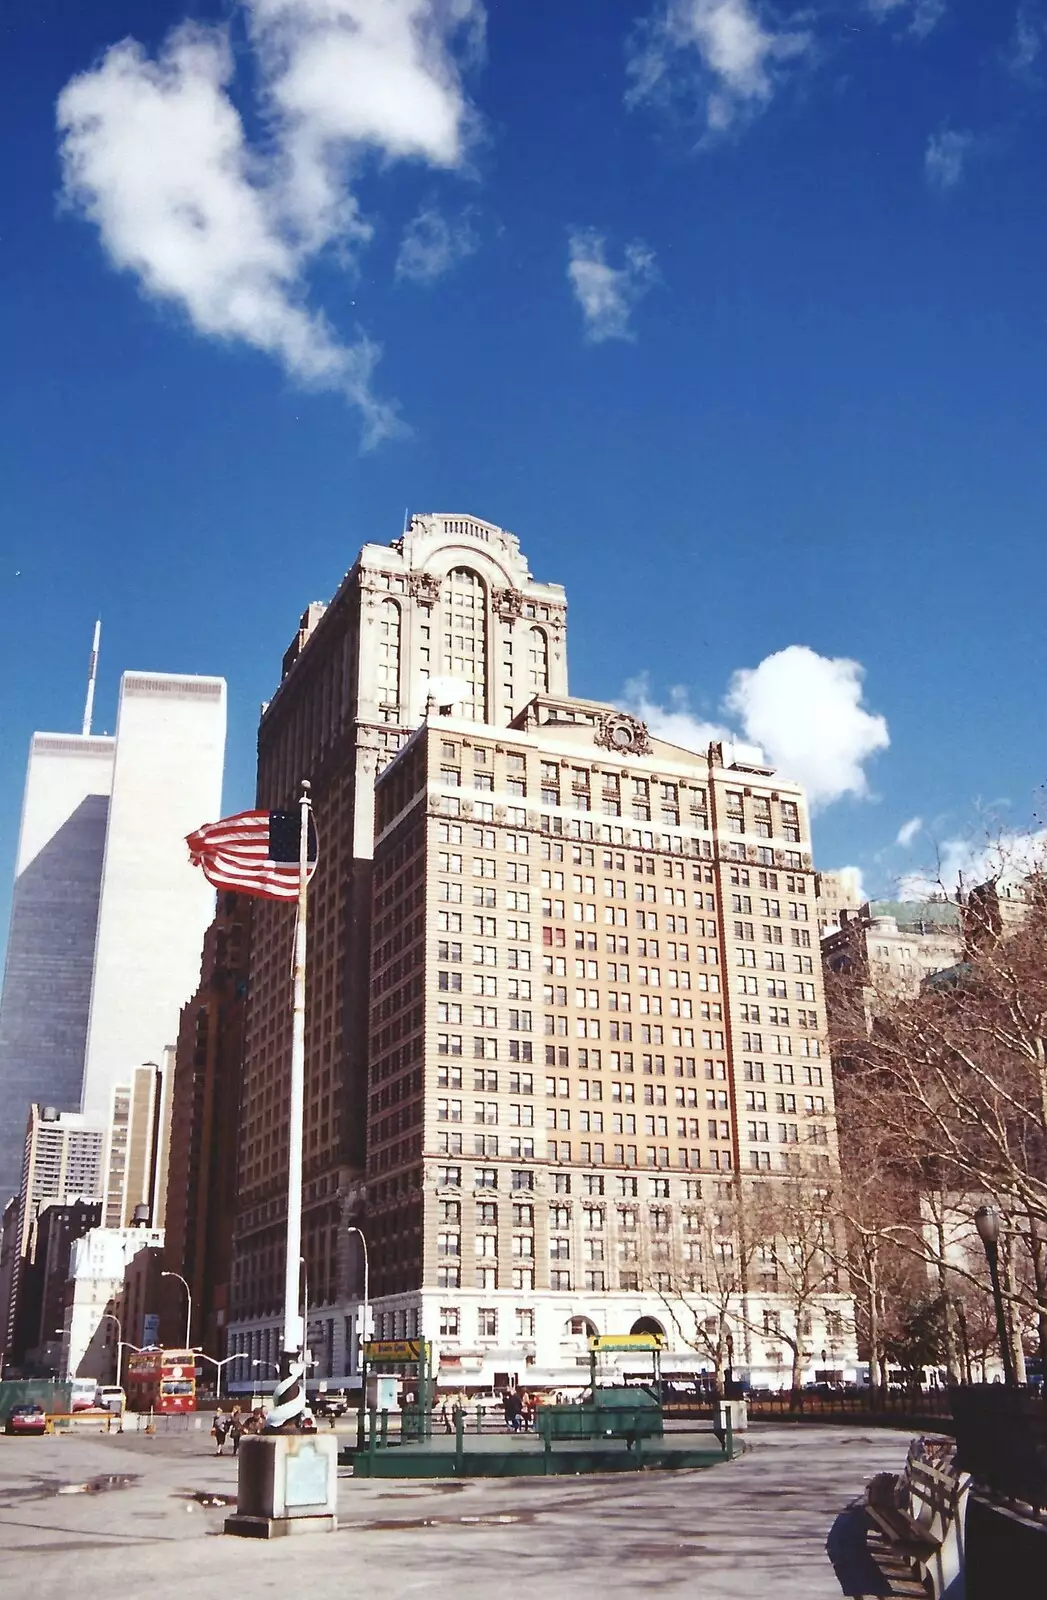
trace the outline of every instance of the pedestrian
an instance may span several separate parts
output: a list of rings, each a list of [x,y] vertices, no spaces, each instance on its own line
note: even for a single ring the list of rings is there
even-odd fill
[[[220,1411],[216,1411],[213,1421],[211,1432],[216,1442],[216,1454],[220,1455],[224,1453],[224,1447],[229,1430],[229,1424],[225,1416]]]
[[[533,1430],[536,1404],[534,1395],[529,1392],[525,1392],[522,1399],[522,1417],[524,1430],[529,1432]]]
[[[245,1429],[245,1420],[238,1404],[233,1407],[229,1420],[229,1432],[231,1437],[233,1457],[237,1456],[241,1438]]]
[[[512,1390],[510,1394],[510,1427],[512,1432],[517,1433],[521,1431],[523,1407],[522,1396],[518,1390]]]
[[[506,1390],[503,1395],[502,1399],[503,1411],[507,1431],[512,1431],[514,1412],[514,1399],[512,1391]]]

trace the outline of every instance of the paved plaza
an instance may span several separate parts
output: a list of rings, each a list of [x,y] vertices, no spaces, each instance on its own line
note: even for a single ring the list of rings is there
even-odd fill
[[[117,1593],[125,1600],[229,1600],[234,1596],[294,1592],[318,1600],[366,1593],[375,1600],[403,1600],[416,1596],[487,1600],[501,1591],[535,1600],[556,1600],[569,1594],[633,1599],[644,1592],[690,1600],[806,1600],[883,1592],[863,1552],[860,1514],[848,1511],[873,1472],[903,1465],[909,1435],[881,1430],[761,1426],[749,1433],[749,1451],[734,1462],[699,1472],[557,1479],[356,1482],[342,1472],[338,1533],[262,1544],[221,1535],[228,1499],[235,1496],[236,1462],[216,1455],[206,1434],[0,1438],[0,1594],[43,1600]]]

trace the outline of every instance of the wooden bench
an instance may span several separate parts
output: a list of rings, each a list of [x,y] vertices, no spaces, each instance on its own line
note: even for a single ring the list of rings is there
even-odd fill
[[[903,1474],[878,1473],[867,1486],[865,1497],[866,1512],[894,1548],[910,1562],[922,1580],[930,1583],[933,1595],[943,1596],[962,1564],[964,1510],[969,1481],[968,1474],[936,1465],[925,1457],[924,1441],[916,1440],[910,1448]]]

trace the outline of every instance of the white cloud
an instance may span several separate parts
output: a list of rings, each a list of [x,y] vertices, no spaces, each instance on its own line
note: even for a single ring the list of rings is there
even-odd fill
[[[425,205],[413,218],[404,231],[395,267],[396,277],[421,284],[431,284],[476,250],[477,240],[468,218],[465,214],[453,223],[434,207]]]
[[[350,187],[354,167],[368,154],[390,160],[413,158],[444,169],[462,163],[472,118],[452,51],[463,29],[478,29],[483,15],[478,0],[246,0],[266,127],[265,143],[251,144],[230,93],[235,65],[225,29],[186,23],[170,32],[155,60],[133,39],[112,46],[95,66],[68,82],[57,103],[64,199],[96,225],[112,264],[135,274],[146,294],[179,306],[204,336],[246,343],[278,359],[292,378],[308,386],[342,392],[360,410],[367,443],[397,430],[395,411],[371,392],[378,347],[367,336],[344,342],[323,314],[307,307],[307,270],[320,249],[337,243],[347,261],[371,235]]]
[[[654,735],[689,750],[703,752],[711,742],[729,740],[734,736],[725,725],[705,721],[694,714],[690,707],[687,690],[681,686],[671,688],[668,694],[669,704],[665,707],[652,698],[648,676],[644,674],[626,682],[623,692],[623,704],[646,722]]]
[[[480,29],[484,13],[477,0],[246,0],[250,29],[263,79],[263,98],[277,126],[282,157],[283,201],[288,213],[313,248],[356,229],[356,205],[346,186],[346,162],[368,150],[388,159],[417,159],[437,168],[453,168],[462,161],[472,118],[449,45],[460,29]]]
[[[852,904],[859,905],[865,904],[869,897],[864,885],[862,868],[854,865],[849,865],[835,870],[835,874],[840,881],[843,892],[847,895]]]
[[[1047,829],[1024,831],[1003,829],[991,836],[946,839],[937,846],[937,865],[902,876],[898,893],[902,899],[921,899],[945,891],[952,896],[961,884],[968,889],[991,878],[997,878],[1004,884],[1015,884],[1034,870],[1043,871],[1047,865]]]
[[[806,54],[812,48],[812,35],[805,29],[777,27],[757,0],[664,0],[637,32],[629,62],[630,87],[627,98],[629,103],[683,96],[700,104],[709,133],[719,134],[764,108],[772,97],[777,79],[784,65]]]
[[[966,159],[974,143],[973,135],[969,132],[942,129],[930,136],[925,152],[924,162],[925,174],[929,183],[944,190],[954,188],[963,178]]]
[[[890,744],[886,720],[862,705],[862,666],[853,660],[820,656],[808,647],[794,645],[765,658],[756,668],[734,672],[722,708],[747,740],[762,747],[773,766],[803,785],[814,810],[847,796],[866,798],[869,792],[863,764]],[[653,701],[645,678],[627,684],[624,702],[647,722],[654,734],[700,751],[712,740],[737,738],[730,728],[704,721],[691,713],[685,689],[672,689],[668,707]]]
[[[946,0],[869,0],[869,10],[876,19],[882,21],[893,17],[904,18],[907,22],[907,32],[918,38],[924,38],[932,32],[947,11]]]
[[[898,830],[895,843],[902,848],[909,848],[923,827],[923,819],[919,816],[915,816],[904,823]]]
[[[869,792],[863,763],[890,744],[886,720],[862,706],[862,666],[851,659],[823,657],[806,646],[793,645],[764,659],[755,670],[743,669],[734,674],[725,701],[725,709],[737,715],[747,736],[764,747],[776,766],[803,783],[814,808],[847,795],[864,798]]]
[[[594,229],[572,230],[569,237],[568,277],[584,316],[587,339],[596,343],[612,339],[630,339],[634,337],[629,325],[631,312],[657,279],[654,254],[638,240],[625,247],[622,267],[611,267],[606,258],[606,240]]]

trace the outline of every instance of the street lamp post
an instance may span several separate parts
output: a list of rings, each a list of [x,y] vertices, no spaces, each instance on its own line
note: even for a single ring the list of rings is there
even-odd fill
[[[348,1225],[347,1234],[355,1234],[360,1238],[363,1255],[364,1273],[362,1318],[359,1340],[361,1352],[363,1342],[367,1339],[369,1331],[369,1258],[366,1238],[362,1230],[356,1225]],[[362,1362],[358,1351],[357,1367],[362,1369]]]
[[[988,1265],[994,1301],[998,1335],[1003,1363],[1005,1385],[1011,1387],[1015,1385],[1013,1354],[1010,1343],[999,1276],[999,1251],[1000,1213],[994,1206],[985,1205],[977,1209],[974,1216],[975,1225],[984,1248]]]
[[[195,1353],[198,1357],[216,1366],[217,1370],[216,1387],[216,1400],[220,1401],[222,1397],[222,1372],[225,1366],[231,1362],[246,1358],[247,1352],[238,1352],[223,1358],[214,1358],[201,1351]]]
[[[189,1284],[182,1275],[176,1272],[164,1270],[161,1274],[162,1277],[175,1278],[181,1282],[186,1291],[187,1301],[185,1347],[187,1351],[191,1349],[192,1296]]]
[[[118,1388],[122,1387],[121,1376],[121,1363],[123,1342],[122,1337],[122,1327],[120,1319],[115,1313],[102,1313],[106,1319],[115,1322],[117,1330],[116,1384]]]

